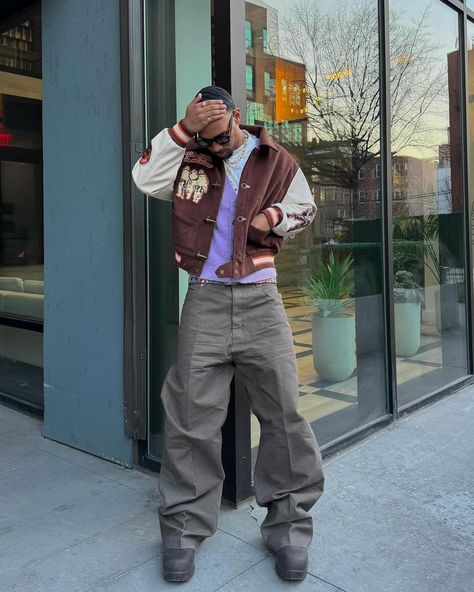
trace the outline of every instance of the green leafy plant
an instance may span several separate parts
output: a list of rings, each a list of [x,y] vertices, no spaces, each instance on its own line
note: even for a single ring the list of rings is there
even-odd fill
[[[324,263],[322,259],[318,258],[313,267],[311,277],[306,280],[307,285],[302,288],[303,293],[311,299],[315,309],[315,314],[321,317],[334,317],[349,316],[354,302],[353,293],[354,280],[352,267],[353,263],[353,258],[351,254],[340,260],[334,256],[333,250],[329,255],[328,263]]]
[[[412,273],[408,271],[400,270],[394,274],[394,279],[393,283],[394,291],[394,302],[402,303],[415,302],[423,302],[423,294],[420,285],[416,282]]]
[[[438,251],[440,247],[439,242],[439,223],[437,215],[431,214],[424,217],[405,217],[396,219],[394,223],[393,260],[395,268],[403,271],[409,268],[414,270],[424,266],[429,269],[433,275],[437,284],[441,283],[440,257]]]

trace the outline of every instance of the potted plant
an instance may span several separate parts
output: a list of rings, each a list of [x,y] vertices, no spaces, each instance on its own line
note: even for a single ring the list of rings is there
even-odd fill
[[[420,285],[416,282],[412,273],[407,271],[399,271],[394,274],[394,303],[395,325],[395,337],[396,355],[402,357],[408,357],[414,355],[418,350],[420,346],[421,332],[421,305],[423,298]]]
[[[449,267],[459,267],[452,259],[448,249],[440,242],[439,229],[439,215],[430,214],[423,217],[398,218],[394,224],[394,268],[405,270],[410,269],[416,272],[419,278],[423,277],[424,291],[423,322],[427,325],[436,326],[437,332],[457,326],[459,322],[459,291],[463,281],[447,283],[447,272],[450,268],[441,265],[441,261],[452,261]]]
[[[306,281],[307,286],[302,287],[304,294],[310,298],[314,307],[314,312],[312,317],[313,339],[313,361],[315,369],[321,379],[334,382],[338,382],[346,379],[351,376],[356,366],[355,329],[355,317],[353,309],[354,302],[353,293],[353,256],[349,255],[339,261],[331,250],[327,264],[318,258],[311,275]]]
[[[438,289],[435,293],[435,302],[436,324],[438,332],[458,326],[460,322],[459,313],[460,291],[463,286],[462,280],[457,282],[450,282],[446,281],[447,272],[449,271],[449,267],[441,267],[440,272],[441,282]]]

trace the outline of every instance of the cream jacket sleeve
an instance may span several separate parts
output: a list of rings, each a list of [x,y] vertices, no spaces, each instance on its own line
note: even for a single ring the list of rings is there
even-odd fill
[[[297,171],[282,201],[271,206],[264,211],[267,215],[273,232],[285,239],[292,238],[298,233],[304,230],[312,223],[317,211],[317,207],[307,181],[301,169],[298,167]]]
[[[192,138],[179,121],[174,127],[163,130],[154,137],[142,156],[135,164],[132,170],[132,177],[138,189],[142,192],[156,198],[172,202],[174,182],[185,152],[185,146]]]

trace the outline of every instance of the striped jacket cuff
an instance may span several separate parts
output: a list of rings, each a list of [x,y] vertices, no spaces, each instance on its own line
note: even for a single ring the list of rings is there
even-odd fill
[[[183,124],[181,120],[171,128],[167,129],[171,137],[175,142],[177,144],[182,147],[185,147],[188,142],[194,137],[186,128]]]
[[[265,214],[271,228],[279,224],[283,220],[283,215],[280,209],[275,207],[270,207],[263,210],[262,213]]]

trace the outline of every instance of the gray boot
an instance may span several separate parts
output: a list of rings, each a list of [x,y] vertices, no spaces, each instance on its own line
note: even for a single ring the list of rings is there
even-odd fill
[[[172,582],[183,582],[188,580],[193,576],[195,568],[194,560],[195,558],[195,548],[183,548],[181,549],[165,549],[163,556],[163,576],[165,580]]]
[[[308,553],[306,547],[292,545],[281,547],[276,554],[276,571],[280,578],[284,580],[304,580],[307,574],[308,566]]]

